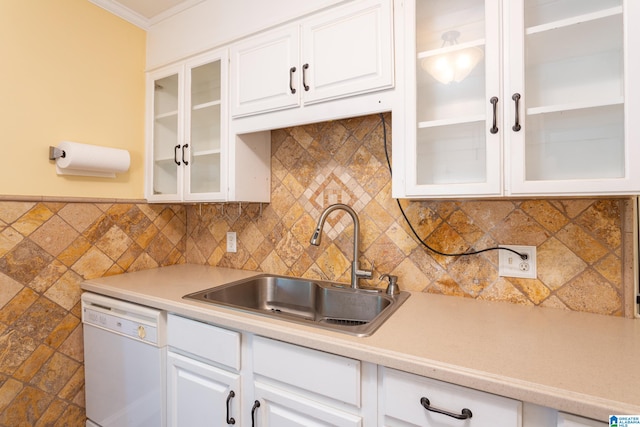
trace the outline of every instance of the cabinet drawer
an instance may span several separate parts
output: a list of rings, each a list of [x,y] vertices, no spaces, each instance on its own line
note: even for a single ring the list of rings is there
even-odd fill
[[[169,346],[189,353],[197,357],[204,359],[238,370],[240,369],[240,349],[241,337],[240,333],[221,328],[205,323],[170,314],[168,315],[168,344]]]
[[[381,400],[380,405],[381,410],[385,417],[385,425],[390,426],[409,423],[420,426],[457,427],[463,425],[467,427],[511,427],[521,425],[521,402],[479,391],[387,368],[380,368],[381,388],[379,395]],[[420,402],[423,397],[427,398],[433,407],[457,414],[461,414],[463,407],[471,411],[472,417],[465,422],[446,415],[426,410]]]
[[[606,423],[569,414],[561,412],[558,413],[557,426],[560,427],[607,427],[609,423]]]
[[[361,400],[361,370],[360,361],[332,354],[256,336],[253,342],[253,364],[255,373],[271,379],[359,407]]]

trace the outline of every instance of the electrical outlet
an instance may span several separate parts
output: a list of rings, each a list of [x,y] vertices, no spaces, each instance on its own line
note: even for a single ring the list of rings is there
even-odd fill
[[[527,259],[523,260],[519,255],[507,250],[499,250],[499,276],[508,277],[529,278],[533,279],[537,278],[536,246],[500,245],[500,247],[511,249],[519,253],[527,255]]]
[[[227,236],[226,240],[227,244],[227,252],[236,253],[237,251],[237,239],[236,232],[227,232]]]

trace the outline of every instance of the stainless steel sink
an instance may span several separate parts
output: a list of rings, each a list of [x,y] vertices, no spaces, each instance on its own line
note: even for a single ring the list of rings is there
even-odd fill
[[[396,295],[389,295],[380,290],[360,289],[353,289],[338,283],[301,279],[271,275],[262,275],[185,295],[183,298],[200,301],[294,322],[342,332],[358,336],[369,336],[409,297],[409,292],[401,292]]]

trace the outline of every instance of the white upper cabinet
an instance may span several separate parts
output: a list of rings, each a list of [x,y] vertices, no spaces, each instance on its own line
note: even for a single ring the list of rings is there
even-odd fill
[[[219,51],[184,63],[157,71],[147,75],[147,162],[145,195],[149,202],[201,201],[222,201],[226,199],[226,168],[225,164],[226,132],[226,52]]]
[[[500,195],[502,190],[501,155],[501,135],[493,130],[494,106],[501,109],[500,104],[490,103],[500,96],[500,45],[499,4],[495,1],[457,0],[407,1],[407,35],[405,41],[408,50],[406,63],[407,75],[406,145],[407,161],[406,169],[407,195],[413,196],[484,195]],[[401,174],[405,167],[396,167]]]
[[[232,46],[230,50],[231,63],[230,68],[231,77],[230,86],[231,110],[232,116],[240,116],[260,112],[295,107],[299,105],[299,97],[296,89],[298,78],[302,71],[299,64],[299,39],[297,26],[292,26],[266,33]]]
[[[405,77],[405,130],[394,130],[395,149],[404,151],[394,158],[397,172],[394,176],[394,196],[415,198],[529,195],[601,195],[632,194],[640,191],[640,168],[634,167],[632,161],[640,157],[640,135],[631,122],[637,111],[638,83],[631,78],[640,71],[640,55],[631,53],[640,44],[639,29],[628,24],[640,17],[640,3],[624,0],[406,0],[404,13]]]
[[[393,87],[392,13],[390,0],[359,0],[329,10],[292,25],[264,33],[230,46],[230,84],[231,116],[238,117],[284,109]]]
[[[636,193],[640,190],[640,169],[632,164],[640,159],[640,134],[631,126],[638,109],[632,110],[632,104],[640,93],[632,80],[638,73],[638,52],[633,56],[631,48],[637,51],[640,40],[632,27],[640,15],[637,1],[610,0],[564,1],[525,0],[524,2],[508,2],[505,18],[508,24],[510,68],[506,69],[505,95],[512,103],[505,128],[511,128],[515,119],[515,102],[508,98],[521,93],[518,113],[522,128],[519,132],[507,131],[506,142],[511,159],[510,177],[512,194],[603,194]]]

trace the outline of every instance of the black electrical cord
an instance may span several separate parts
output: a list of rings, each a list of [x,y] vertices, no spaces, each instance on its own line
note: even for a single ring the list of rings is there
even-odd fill
[[[526,254],[522,254],[510,248],[502,247],[492,247],[479,250],[470,251],[459,253],[444,253],[430,246],[420,237],[407,216],[400,202],[400,199],[396,199],[399,208],[401,213],[413,234],[420,243],[429,250],[442,256],[456,257],[474,255],[493,250],[507,250],[519,256],[522,260],[526,260],[529,256]],[[386,124],[383,113],[380,113],[383,129],[383,133],[384,147],[387,164],[391,177],[392,175],[392,168],[389,156],[387,139]]]

